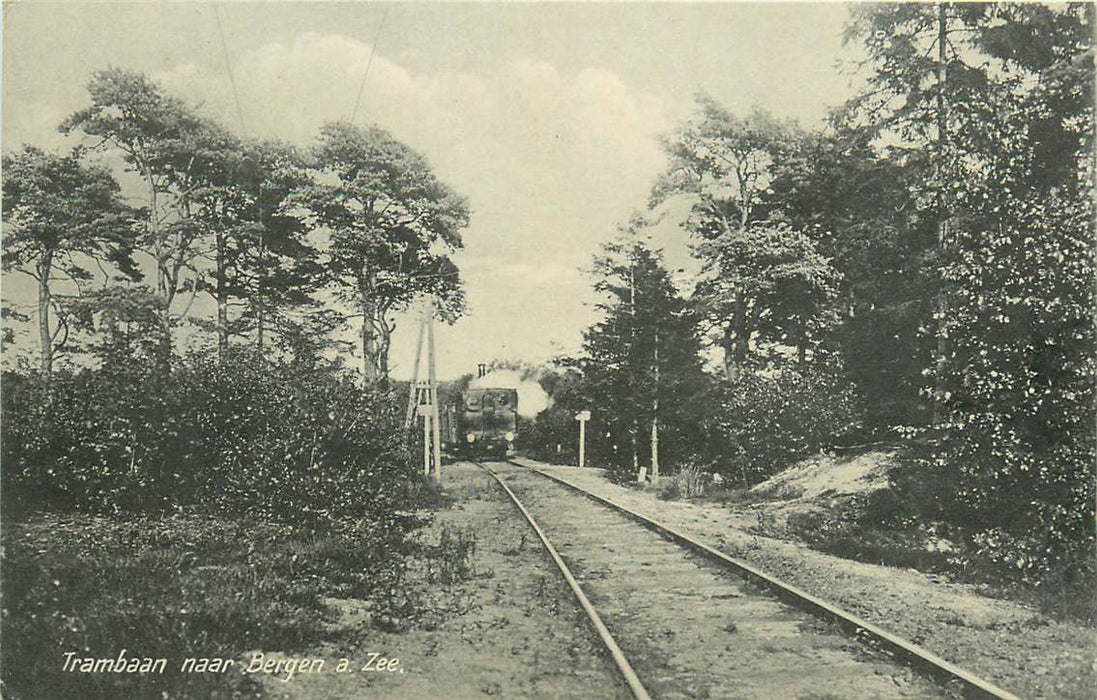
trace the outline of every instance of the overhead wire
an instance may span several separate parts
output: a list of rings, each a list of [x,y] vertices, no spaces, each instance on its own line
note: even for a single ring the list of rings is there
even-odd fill
[[[213,8],[215,15],[218,32],[228,74],[234,98],[236,109],[242,132],[246,134],[247,130],[243,114],[239,93],[232,68],[226,40],[224,34],[218,5],[213,3]]]
[[[371,46],[371,49],[359,88],[350,120],[351,125],[355,122],[356,116],[360,105],[363,92],[370,70],[376,50],[390,7],[386,5],[377,31]]]
[[[213,8],[226,68],[233,94],[237,114],[243,137],[247,138],[247,127],[244,117],[238,88],[232,68],[230,54],[228,49],[218,4],[214,3]],[[265,278],[265,268],[263,262],[266,253],[265,228],[263,224],[263,211],[262,204],[263,182],[260,176],[256,181],[255,204],[255,211],[257,227],[259,248],[258,253],[259,267],[256,280],[258,288],[258,295],[262,297]],[[259,315],[257,333],[258,346],[261,353],[263,341],[263,312],[260,308]]]

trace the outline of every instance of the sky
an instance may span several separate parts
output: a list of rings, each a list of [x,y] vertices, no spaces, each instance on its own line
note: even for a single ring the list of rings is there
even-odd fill
[[[3,5],[2,147],[7,152],[27,143],[58,150],[72,142],[55,131],[58,122],[88,102],[85,86],[92,71],[112,65],[147,73],[169,91],[241,135],[309,144],[324,122],[351,119],[360,126],[379,125],[425,156],[442,180],[469,200],[472,216],[456,261],[465,280],[469,310],[455,325],[437,328],[438,376],[452,379],[494,359],[539,362],[580,348],[582,330],[597,318],[588,270],[597,251],[634,212],[644,208],[651,184],[667,163],[658,141],[693,114],[696,94],[705,92],[740,115],[757,106],[811,128],[853,92],[850,70],[838,68],[854,59],[839,36],[849,10],[842,3],[667,3],[473,3],[72,3],[18,2]],[[685,235],[673,213],[652,233],[672,269],[691,271]],[[412,371],[418,321],[412,312],[399,320],[392,351],[393,376],[406,379]],[[5,304],[30,298],[26,282],[4,277]],[[230,70],[240,96],[237,110]]]

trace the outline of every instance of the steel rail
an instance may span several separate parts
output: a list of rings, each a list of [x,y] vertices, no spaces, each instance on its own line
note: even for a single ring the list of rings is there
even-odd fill
[[[538,468],[507,459],[507,462],[539,474],[623,514],[649,529],[690,549],[703,556],[735,571],[742,577],[761,584],[789,603],[816,615],[833,621],[859,638],[866,638],[891,652],[895,656],[946,686],[957,682],[966,697],[995,698],[1002,700],[1018,700],[1017,696],[911,642],[897,636],[859,617],[768,574],[745,562],[730,556],[667,525],[643,515]]]
[[[508,495],[526,519],[555,563],[601,639],[627,683],[636,700],[651,700],[650,696],[614,638],[572,574],[570,570],[537,522],[514,493],[494,470],[478,462],[472,462],[486,471],[494,478]]]

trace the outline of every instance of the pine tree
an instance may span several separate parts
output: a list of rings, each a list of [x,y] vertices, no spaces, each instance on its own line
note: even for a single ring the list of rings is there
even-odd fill
[[[196,192],[207,184],[223,163],[221,155],[234,139],[220,126],[199,116],[181,101],[165,93],[159,85],[142,74],[117,68],[94,72],[88,86],[92,106],[73,113],[60,125],[63,133],[80,132],[97,140],[96,147],[111,148],[120,154],[130,171],[140,178],[147,197],[143,203],[146,215],[144,243],[155,264],[155,290],[160,302],[161,331],[159,359],[164,372],[170,367],[173,348],[173,327],[190,311],[190,303],[179,313],[173,313],[172,306],[181,292],[195,291],[203,230],[197,216]]]
[[[468,224],[468,203],[438,179],[425,158],[377,127],[364,130],[346,123],[325,124],[313,154],[322,177],[301,193],[300,200],[308,209],[316,224],[330,229],[329,268],[343,298],[357,307],[362,317],[361,333],[363,373],[365,379],[387,381],[389,344],[395,325],[394,315],[422,297],[430,299],[444,319],[451,320],[462,312],[464,299],[459,274],[448,254],[462,246],[460,231]]]
[[[133,222],[138,214],[123,203],[118,183],[106,169],[85,163],[81,149],[65,156],[51,155],[29,145],[16,153],[6,154],[3,159],[3,219],[5,226],[3,246],[3,270],[17,269],[35,278],[38,288],[37,308],[40,350],[40,371],[47,376],[51,373],[55,353],[68,339],[69,327],[54,286],[57,276],[79,285],[93,279],[88,267],[94,262],[110,262],[131,279],[139,277],[132,255],[136,237]],[[58,314],[60,323],[51,324],[51,312]]]
[[[686,301],[677,292],[658,253],[636,239],[632,238],[606,246],[595,262],[596,288],[607,299],[598,306],[606,316],[584,333],[584,356],[576,363],[583,373],[583,389],[592,410],[591,430],[593,451],[619,471],[635,470],[643,460],[650,464],[652,476],[659,476],[662,464],[679,462],[691,453],[697,414],[703,409],[703,396],[706,384],[700,357],[701,347],[695,320]]]

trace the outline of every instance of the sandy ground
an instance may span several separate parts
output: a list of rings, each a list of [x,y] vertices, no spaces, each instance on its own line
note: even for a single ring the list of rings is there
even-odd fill
[[[914,642],[1023,697],[1097,698],[1097,636],[1092,628],[1053,620],[1024,604],[985,597],[972,587],[948,582],[939,577],[914,571],[861,563],[817,552],[797,543],[758,536],[744,530],[744,524],[757,517],[756,511],[719,505],[660,500],[651,492],[625,488],[606,481],[601,469],[549,466],[521,460],[690,534],[727,553],[746,560],[774,575]]]
[[[782,471],[750,489],[750,495],[763,498],[778,498],[782,500],[809,500],[824,495],[836,496],[866,492],[887,487],[889,469],[894,459],[894,453],[877,451],[840,459],[821,455],[805,460],[790,468]]]
[[[544,556],[539,541],[490,476],[470,464],[447,465],[444,488],[458,500],[453,507],[440,511],[423,536],[436,543],[443,526],[471,528],[477,539],[473,579],[449,585],[435,584],[434,601],[441,609],[441,623],[434,629],[413,629],[397,633],[383,632],[371,624],[364,602],[344,599],[328,601],[341,614],[332,627],[332,644],[294,656],[325,659],[324,671],[298,674],[286,682],[286,673],[259,676],[265,690],[271,697],[328,699],[395,698],[626,698],[631,696],[551,561]],[[374,652],[373,668],[386,658],[385,670],[363,670]],[[341,657],[353,662],[346,673],[335,672]],[[389,670],[393,658],[400,659],[396,670]],[[285,658],[275,652],[266,658]]]

